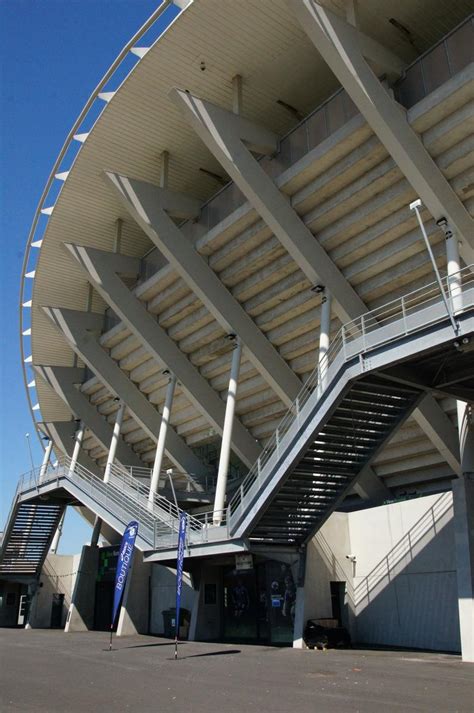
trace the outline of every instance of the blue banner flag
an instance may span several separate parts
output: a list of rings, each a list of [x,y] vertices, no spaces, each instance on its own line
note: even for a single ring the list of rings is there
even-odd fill
[[[179,523],[178,548],[177,553],[177,571],[176,594],[176,608],[175,631],[175,640],[178,641],[180,613],[180,605],[182,584],[183,572],[183,564],[185,548],[185,544],[187,520],[187,514],[181,511]],[[177,655],[177,651],[175,647],[175,659]]]
[[[125,587],[134,549],[134,545],[138,530],[138,522],[132,521],[127,526],[123,535],[120,548],[115,577],[113,607],[111,623],[111,631],[113,628],[118,610],[123,594]]]

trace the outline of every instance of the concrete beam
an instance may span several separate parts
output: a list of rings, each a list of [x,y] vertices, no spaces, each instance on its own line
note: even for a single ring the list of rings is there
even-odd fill
[[[457,475],[460,476],[462,472],[460,460],[460,453],[458,432],[449,418],[437,403],[432,394],[427,394],[420,403],[417,410],[413,414],[414,418],[446,461]]]
[[[214,155],[306,275],[313,285],[322,284],[330,286],[335,302],[335,310],[342,322],[348,321],[365,312],[366,307],[354,290],[282,193],[245,146],[245,135],[241,134],[242,120],[234,114],[179,89],[173,89],[170,94],[171,99],[203,142]],[[273,150],[278,146],[276,135]]]
[[[370,501],[374,503],[381,503],[385,500],[393,498],[391,492],[381,479],[375,472],[372,467],[369,465],[363,468],[353,489],[363,500]]]
[[[329,288],[335,301],[335,310],[343,323],[352,320],[367,312],[367,307],[314,236],[300,218],[280,190],[266,174],[245,146],[239,132],[240,124],[234,114],[181,90],[172,89],[170,97],[208,148],[213,153],[285,247],[290,255],[313,284],[321,283]],[[429,408],[433,411],[433,422],[438,421],[443,413],[434,399]],[[445,455],[447,451],[442,444],[442,439],[435,436],[434,445]],[[431,438],[432,428],[428,428],[427,435]],[[388,97],[382,88],[383,94]]]
[[[184,206],[190,199],[154,185],[112,173],[106,173],[107,179],[121,203],[184,280],[227,333],[234,333],[238,335],[251,361],[286,405],[291,406],[303,384],[242,306],[232,295],[209,265],[196,251],[192,244],[182,233],[170,216],[176,217],[180,207],[180,198]],[[196,206],[195,218],[199,213],[200,207]]]
[[[102,381],[112,393],[119,397],[129,410],[136,421],[153,440],[157,442],[161,419],[161,415],[145,396],[126,375],[118,365],[101,346],[93,332],[103,321],[103,315],[93,313],[48,307],[43,310],[61,331],[74,351]],[[192,474],[204,475],[208,472],[203,464],[171,426],[166,445],[166,454],[178,468]]]
[[[222,433],[225,411],[225,404],[219,396],[160,325],[128,288],[120,278],[118,273],[125,274],[138,273],[139,260],[91,248],[67,244],[66,247],[83,270],[87,278],[94,286],[99,293],[156,360],[175,374],[182,388],[201,414],[208,420],[218,433]],[[259,444],[236,417],[233,432],[233,449],[246,465],[251,466],[256,460],[261,450]]]
[[[364,57],[364,47],[359,35],[352,27],[351,33],[342,27],[338,18],[313,0],[287,0],[306,33],[395,161],[435,220],[446,217],[453,228],[470,246],[474,248],[474,221],[424,146],[420,138],[409,125],[405,114],[386,91]]]
[[[35,365],[34,370],[63,400],[75,416],[84,422],[107,451],[112,437],[112,427],[97,411],[87,398],[76,386],[84,381],[84,369],[72,367],[48,366],[39,366]],[[123,465],[129,465],[143,467],[143,462],[126,442],[121,440],[118,444],[117,451],[117,460]]]

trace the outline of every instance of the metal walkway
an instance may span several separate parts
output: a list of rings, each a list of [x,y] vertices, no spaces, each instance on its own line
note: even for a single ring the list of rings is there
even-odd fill
[[[471,266],[461,272],[463,287],[462,298],[450,299],[450,307],[456,318],[456,333],[437,283],[424,287],[344,325],[332,341],[324,363],[313,372],[262,453],[230,501],[219,527],[212,525],[212,513],[188,516],[188,552],[197,555],[243,549],[253,544],[298,546],[309,540],[341,502],[360,474],[413,410],[426,391],[434,391],[474,401],[474,276]],[[38,568],[44,559],[65,503],[82,504],[120,533],[132,518],[140,522],[136,546],[151,559],[171,559],[175,555],[180,509],[157,493],[152,504],[148,503],[148,487],[117,466],[113,468],[110,481],[106,483],[81,466],[72,467],[67,457],[55,468],[49,468],[39,482],[37,473],[30,474],[20,481],[0,552],[0,573],[20,571],[22,567]]]

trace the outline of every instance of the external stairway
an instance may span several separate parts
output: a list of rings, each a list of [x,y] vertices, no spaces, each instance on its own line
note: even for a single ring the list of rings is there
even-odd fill
[[[471,266],[461,271],[462,299],[450,296],[447,282],[444,297],[436,282],[379,308],[343,326],[332,341],[324,362],[313,372],[262,453],[229,502],[219,526],[213,525],[213,513],[188,514],[187,552],[196,555],[233,551],[261,545],[267,548],[277,545],[298,547],[310,539],[342,501],[363,471],[428,390],[474,401],[474,274]],[[140,523],[136,544],[149,561],[175,558],[180,508],[158,493],[149,504],[147,486],[119,467],[114,467],[108,483],[66,458],[54,468],[49,467],[40,480],[35,472],[20,480],[0,552],[0,575],[42,565],[65,503],[82,504],[120,533],[132,518]]]

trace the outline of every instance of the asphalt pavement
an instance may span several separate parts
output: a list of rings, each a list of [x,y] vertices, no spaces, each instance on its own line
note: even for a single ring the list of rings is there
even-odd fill
[[[108,634],[100,632],[66,634],[58,630],[0,629],[0,711],[30,713],[154,712],[165,713],[244,713],[255,710],[260,713],[329,712],[339,713],[354,712],[425,711],[431,713],[471,713],[474,709],[474,665],[462,663],[459,656],[433,653],[358,649],[317,651],[242,645],[187,642],[180,643],[178,660],[174,661],[174,642],[154,637],[140,636],[115,638],[112,651],[108,652]]]

